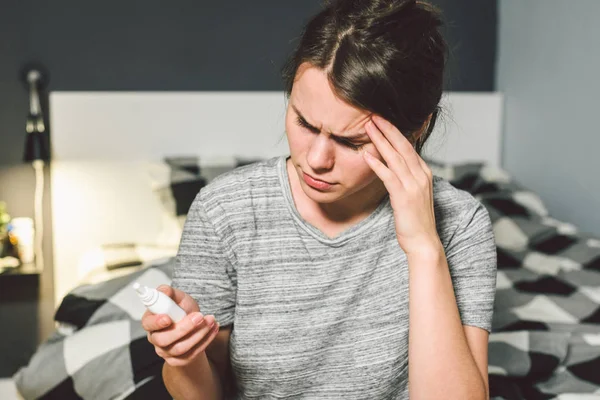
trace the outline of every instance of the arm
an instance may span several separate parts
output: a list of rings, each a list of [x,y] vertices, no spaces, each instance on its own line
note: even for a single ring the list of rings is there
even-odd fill
[[[168,391],[175,399],[219,400],[223,398],[223,392],[221,388],[221,381],[218,375],[216,368],[208,358],[204,352],[189,365],[178,367],[172,366],[165,362],[163,369],[163,380]]]
[[[173,277],[173,286],[178,288],[189,294],[201,305],[203,314],[212,314],[223,326],[219,332],[199,358],[188,367],[182,368],[166,364],[163,368],[163,376],[169,392],[176,398],[222,399],[236,388],[231,368],[229,350],[229,340],[233,325],[237,282],[236,273],[228,255],[231,250],[224,245],[225,241],[218,233],[205,210],[199,194],[190,208],[183,231]]]
[[[176,399],[221,399],[236,392],[235,380],[232,372],[229,353],[229,343],[232,327],[229,326],[221,329],[215,338],[193,364],[186,367],[175,367],[165,362],[163,369],[163,379],[170,394]]]
[[[409,258],[409,390],[411,399],[488,399],[487,366],[487,343],[488,333],[484,329],[472,327],[463,327],[459,313],[447,261],[441,249]]]
[[[411,399],[487,399],[487,331],[491,331],[491,324],[496,276],[496,251],[490,217],[481,202],[464,216],[445,250],[438,235],[434,203],[433,175],[431,170],[415,150],[412,143],[391,123],[377,115],[372,115],[371,120],[364,126],[385,163],[375,154],[364,151],[365,160],[382,181],[390,195],[398,243],[407,256],[409,273],[409,391]],[[463,328],[463,324],[481,327]]]
[[[213,316],[201,316],[199,307],[189,295],[183,292],[162,284],[158,289],[174,299],[180,307],[189,314],[179,322],[174,323],[163,315],[156,315],[147,311],[142,318],[142,325],[147,332],[149,342],[154,345],[157,355],[165,359],[163,367],[163,380],[168,391],[176,399],[224,399],[226,394],[232,393],[235,388],[235,382],[231,369],[229,350],[229,343],[232,326],[219,329],[218,324]]]

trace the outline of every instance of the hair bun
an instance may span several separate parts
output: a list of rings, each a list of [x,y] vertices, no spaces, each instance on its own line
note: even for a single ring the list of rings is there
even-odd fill
[[[349,25],[366,31],[368,35],[375,36],[395,31],[402,26],[405,33],[408,26],[419,27],[413,32],[424,32],[442,25],[440,10],[426,1],[410,0],[329,0],[328,7],[337,20],[342,26]]]
[[[389,15],[397,15],[405,11],[413,9],[417,6],[417,0],[326,0],[326,6],[334,9],[337,14],[344,16],[381,17],[385,17]]]

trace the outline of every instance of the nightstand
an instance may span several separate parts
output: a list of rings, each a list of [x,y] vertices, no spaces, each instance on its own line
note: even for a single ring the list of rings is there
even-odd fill
[[[26,365],[37,348],[39,325],[38,317],[39,307],[40,272],[32,265],[25,264],[19,267],[9,269],[0,274],[0,320],[3,324],[0,328],[0,369],[0,378],[12,376],[20,367]]]

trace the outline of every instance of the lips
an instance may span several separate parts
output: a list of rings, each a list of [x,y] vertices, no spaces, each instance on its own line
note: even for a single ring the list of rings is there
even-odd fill
[[[317,179],[303,172],[303,179],[305,183],[309,186],[314,189],[321,190],[326,190],[330,189],[333,185],[333,184],[328,182]]]
[[[312,176],[308,174],[304,173],[306,175],[311,179],[318,182],[330,185],[333,185],[333,183],[332,183],[315,178]]]

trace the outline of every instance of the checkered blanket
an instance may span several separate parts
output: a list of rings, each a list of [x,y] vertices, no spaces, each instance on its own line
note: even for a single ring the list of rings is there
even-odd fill
[[[480,164],[466,164],[455,166],[446,166],[433,163],[432,169],[455,186],[471,193],[485,205],[493,222],[498,258],[497,289],[495,301],[492,331],[489,343],[489,369],[491,399],[529,399],[574,398],[600,398],[600,238],[577,230],[575,226],[552,218],[539,197],[519,184],[503,171]]]
[[[145,392],[150,399],[171,399],[162,382],[161,373],[164,361],[157,356],[152,345],[147,341],[146,332],[142,329],[140,321],[145,309],[131,286],[134,280],[153,288],[171,282],[173,259],[169,259],[128,275],[99,283],[81,286],[75,289],[64,298],[55,316],[60,328],[36,351],[28,366],[20,369],[14,377],[17,388],[25,399],[121,399],[140,398]]]
[[[600,268],[600,238],[578,231],[573,225],[551,218],[539,196],[520,185],[504,172],[478,163],[454,165],[443,165],[428,161],[435,174],[448,180],[455,186],[471,193],[487,207],[493,222],[498,254],[497,292],[489,352],[490,395],[492,399],[541,399],[600,398]],[[66,296],[55,315],[60,327],[54,335],[40,347],[29,363],[15,375],[16,385],[25,399],[75,398],[118,399],[132,398],[142,393],[153,399],[170,398],[161,381],[162,361],[148,342],[139,321],[145,310],[130,287],[135,279],[151,287],[170,282],[173,259],[168,260],[105,282],[78,287]],[[160,189],[169,201],[164,202],[174,213],[184,216],[194,196],[189,195],[210,180],[194,158],[189,165],[180,159],[172,168],[185,171]],[[224,172],[233,166],[218,170]]]

